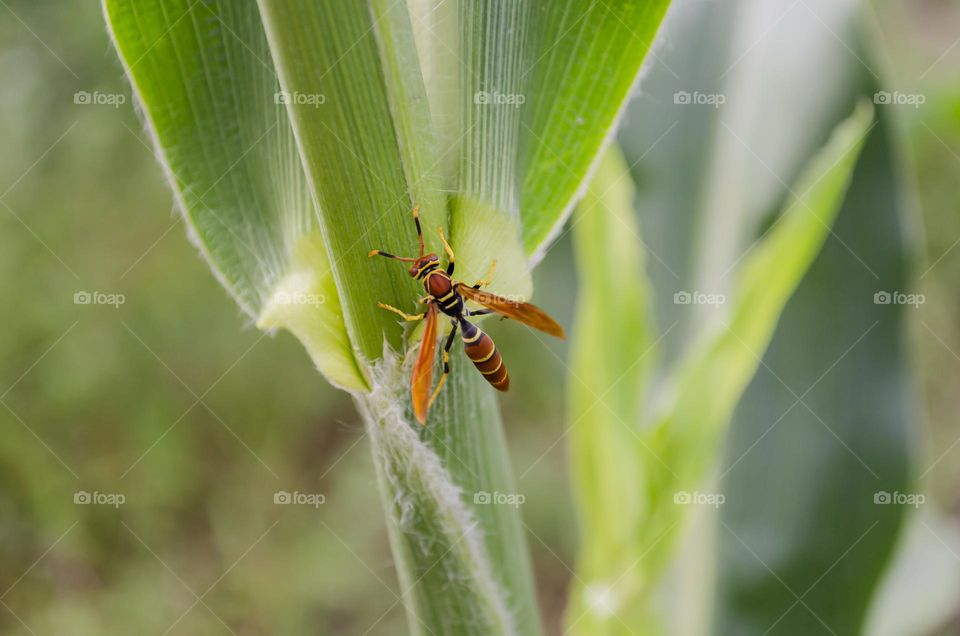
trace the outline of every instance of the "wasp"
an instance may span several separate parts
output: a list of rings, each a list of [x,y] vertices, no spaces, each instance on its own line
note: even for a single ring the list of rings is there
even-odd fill
[[[419,303],[427,305],[422,313],[412,315],[384,303],[378,303],[379,307],[397,314],[407,321],[425,321],[421,344],[411,377],[411,393],[415,417],[421,424],[425,424],[429,408],[439,393],[449,374],[449,354],[459,328],[466,355],[490,384],[501,392],[509,389],[509,376],[500,354],[491,338],[467,318],[495,313],[561,338],[565,337],[563,329],[555,320],[533,304],[515,301],[483,290],[492,277],[496,264],[494,260],[485,277],[471,286],[452,278],[455,270],[455,255],[440,226],[438,233],[449,263],[442,269],[439,258],[435,253],[424,254],[424,242],[418,207],[414,207],[413,214],[419,245],[419,255],[415,257],[401,257],[376,249],[370,251],[367,257],[380,256],[412,264],[407,272],[411,277],[422,282],[426,295],[419,299]],[[437,342],[438,324],[441,313],[449,318],[452,328],[443,348],[443,373],[435,389],[430,393]],[[467,300],[476,302],[485,309],[471,310],[466,307]]]

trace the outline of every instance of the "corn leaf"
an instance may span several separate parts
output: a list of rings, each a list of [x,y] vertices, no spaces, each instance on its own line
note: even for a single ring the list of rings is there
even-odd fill
[[[871,289],[903,289],[904,231],[892,229],[903,212],[897,165],[897,150],[889,139],[889,107],[877,106],[878,123],[869,134],[831,236],[785,311],[768,353],[750,345],[764,361],[734,414],[719,486],[696,486],[725,497],[720,525],[700,530],[683,549],[697,565],[693,576],[710,575],[711,550],[698,547],[715,533],[718,543],[715,633],[830,633],[812,614],[820,615],[835,633],[856,633],[865,601],[876,587],[898,532],[899,506],[873,506],[874,491],[905,489],[904,469],[909,453],[910,399],[903,386],[907,365],[899,345],[900,315],[884,307],[864,307],[855,300]],[[725,330],[738,272],[761,239],[787,221],[775,212],[788,187],[799,194],[797,181],[804,164],[830,134],[838,117],[876,90],[873,73],[881,69],[859,45],[859,1],[790,3],[744,0],[727,4],[674,3],[665,37],[675,44],[660,55],[675,74],[657,66],[644,80],[644,92],[630,110],[622,138],[637,188],[659,328],[674,326],[663,338],[659,373],[666,375],[706,341],[698,326]],[[685,622],[711,623],[695,591],[696,579],[682,578],[674,588]],[[673,296],[682,290],[726,295],[727,303],[719,308],[677,304]],[[796,401],[871,326],[870,312],[885,316],[804,399],[824,423]],[[723,104],[677,104],[678,95],[723,97]],[[802,596],[818,576],[824,577],[800,604],[787,588]],[[850,223],[858,224],[872,247],[855,237]],[[865,537],[866,519],[879,521]],[[862,457],[880,479],[875,479],[857,457]]]
[[[460,50],[460,165],[456,196],[452,203],[452,234],[460,256],[461,275],[469,282],[480,279],[489,265],[492,254],[499,253],[499,270],[491,290],[500,293],[529,297],[532,291],[532,283],[520,239],[521,233],[518,191],[517,149],[520,132],[521,110],[517,104],[497,99],[500,94],[507,97],[523,95],[522,82],[526,49],[530,3],[485,1],[457,3]]]
[[[503,241],[513,241],[512,232],[519,228],[523,242],[520,254],[505,254],[502,270],[525,254],[539,260],[584,191],[589,173],[596,167],[602,149],[611,138],[670,0],[596,2],[581,0],[506,3],[496,1],[410,0],[409,5],[430,107],[442,147],[459,153],[459,178],[446,166],[446,181],[460,193],[454,203],[451,220],[459,249],[463,251],[464,271],[478,277],[486,267],[491,245],[504,254]],[[529,281],[510,278],[493,282],[518,293],[528,289]]]
[[[536,261],[541,257],[550,241],[559,231],[598,162],[603,148],[609,142],[669,4],[669,0],[605,1],[573,0],[532,3],[529,63],[523,76],[527,84],[522,128],[520,161],[523,177],[520,194],[524,246]]]
[[[733,303],[725,323],[721,329],[704,333],[699,344],[671,378],[676,390],[666,405],[653,433],[664,457],[678,460],[669,462],[679,476],[702,474],[712,460],[719,431],[726,426],[741,395],[760,364],[759,356],[769,344],[781,312],[823,245],[842,203],[866,135],[872,127],[873,108],[862,102],[853,115],[835,130],[827,145],[816,154],[802,174],[781,219],[745,259],[737,273]]]
[[[571,354],[571,389],[568,396],[570,462],[582,542],[577,567],[577,578],[588,583],[573,590],[575,604],[570,627],[581,633],[595,633],[605,621],[593,618],[589,603],[606,607],[627,625],[639,625],[645,609],[637,601],[638,588],[613,584],[624,565],[637,562],[641,547],[635,538],[647,509],[647,482],[641,462],[637,461],[638,417],[642,411],[645,389],[656,360],[649,291],[644,283],[642,251],[637,248],[638,227],[633,209],[634,188],[627,167],[616,145],[608,149],[573,217],[576,258],[579,265],[579,286]]]
[[[367,386],[348,341],[338,294],[330,275],[329,259],[286,114],[255,5],[250,2],[195,3],[171,0],[163,2],[105,2],[105,13],[120,56],[147,116],[146,123],[193,239],[223,284],[245,311],[265,328],[288,327],[301,338],[320,370],[336,385],[355,390]]]
[[[597,424],[598,435],[579,433],[571,442],[582,514],[588,512],[604,520],[603,528],[581,517],[582,536],[578,576],[567,618],[570,632],[588,634],[619,634],[642,628],[655,633],[649,605],[653,585],[670,554],[685,507],[677,504],[676,494],[695,491],[717,453],[720,437],[743,390],[761,363],[757,353],[765,350],[782,309],[820,249],[842,200],[864,137],[872,122],[872,108],[863,104],[837,130],[804,171],[779,222],[739,267],[726,328],[705,331],[682,363],[662,378],[655,397],[646,405],[637,398],[639,382],[649,375],[656,347],[643,306],[650,295],[645,285],[622,275],[635,269],[637,263],[603,254],[608,245],[598,240],[617,234],[636,237],[635,228],[620,222],[628,214],[621,209],[630,201],[620,187],[601,187],[625,176],[623,165],[612,164],[616,177],[598,173],[596,187],[606,195],[602,198],[586,197],[581,214],[592,214],[593,222],[577,225],[578,261],[592,283],[605,285],[607,301],[634,303],[633,319],[599,328],[580,319],[571,382],[583,394],[571,398],[571,417],[584,419],[591,434]],[[634,337],[654,350],[633,351],[633,366],[621,358],[623,344]],[[578,299],[578,317],[588,317],[601,291],[591,291]],[[603,393],[581,381],[592,374],[611,382]],[[615,483],[614,474],[629,475],[632,486]]]
[[[452,379],[432,415],[429,433],[412,422],[406,373],[402,369],[404,338],[395,316],[376,308],[379,300],[411,311],[419,290],[404,268],[385,259],[369,260],[366,253],[374,247],[400,254],[416,253],[416,237],[409,209],[419,203],[429,250],[440,251],[436,228],[447,223],[447,203],[437,167],[442,163],[425,98],[409,16],[403,4],[376,2],[341,5],[274,1],[200,2],[107,0],[104,7],[116,42],[193,235],[229,290],[262,328],[289,328],[305,345],[332,382],[353,391],[372,445],[412,633],[536,634],[539,629],[529,564],[516,507],[475,505],[471,495],[478,490],[513,492],[495,401],[481,378]],[[463,585],[455,597],[448,592],[454,584]]]
[[[916,410],[907,352],[906,327],[913,306],[881,298],[909,292],[909,232],[905,223],[910,199],[895,137],[894,114],[888,106],[878,105],[879,122],[866,141],[843,206],[828,242],[789,304],[763,362],[764,367],[747,390],[736,413],[722,473],[729,504],[722,510],[723,530],[719,533],[715,627],[719,632],[793,634],[863,633],[866,616],[901,533],[902,520],[913,508],[892,498],[916,491],[909,474],[914,443],[910,429]],[[880,88],[869,66],[875,63],[864,43],[870,35],[859,12],[835,15],[829,29],[851,45],[856,57],[835,39],[827,50],[854,78],[839,95],[844,100],[872,98]],[[806,23],[807,30],[822,31],[823,24]]]
[[[877,505],[877,493],[908,493],[907,462],[911,442],[905,426],[912,404],[904,358],[903,321],[909,306],[875,304],[874,295],[880,290],[906,288],[899,181],[891,156],[888,124],[884,121],[870,134],[832,237],[788,305],[759,373],[739,405],[723,471],[729,504],[721,511],[725,529],[720,532],[716,624],[721,632],[786,634],[859,633],[873,593],[890,558],[905,505]],[[848,249],[865,259],[880,280],[853,258]]]

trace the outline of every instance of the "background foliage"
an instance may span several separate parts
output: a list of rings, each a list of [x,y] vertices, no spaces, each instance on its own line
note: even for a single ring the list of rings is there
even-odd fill
[[[0,158],[0,263],[4,282],[0,427],[0,619],[4,633],[162,633],[177,620],[174,633],[227,632],[214,614],[225,617],[237,633],[349,633],[394,634],[405,626],[362,429],[351,404],[323,383],[293,337],[263,338],[237,311],[190,246],[145,139],[95,3],[53,4],[8,0],[0,8],[0,132],[7,150]],[[931,495],[917,537],[945,572],[935,593],[923,594],[921,633],[942,633],[956,607],[930,608],[926,603],[957,588],[951,513],[959,462],[954,421],[958,375],[957,238],[960,232],[954,199],[960,134],[960,94],[952,74],[960,49],[953,48],[957,10],[946,3],[880,3],[880,28],[893,48],[891,70],[899,85],[927,95],[922,108],[897,110],[916,170],[930,255],[919,273],[928,301],[911,315],[911,342],[919,353],[928,440],[919,451],[918,470]],[[548,629],[556,633],[572,562],[575,529],[564,487],[562,403],[556,397],[566,375],[564,346],[532,338],[528,332],[491,326],[500,347],[511,352],[513,390],[502,400],[510,450],[522,492],[541,602]],[[565,236],[536,273],[538,298],[567,325],[572,311],[570,249]],[[322,508],[274,506],[273,492],[279,490],[326,493]],[[73,505],[77,490],[126,493],[121,509]],[[72,296],[81,290],[125,294],[120,307],[75,305]],[[126,95],[119,108],[74,103],[77,91]],[[905,615],[904,599],[932,576],[922,568],[888,602]],[[747,51],[744,61],[763,57],[775,37]]]

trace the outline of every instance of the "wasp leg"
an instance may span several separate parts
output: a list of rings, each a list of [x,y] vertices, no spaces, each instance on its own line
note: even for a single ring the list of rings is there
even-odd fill
[[[453,344],[457,332],[458,324],[455,320],[453,326],[443,349],[443,372],[439,381],[432,395],[428,404],[428,408],[432,405],[439,393],[449,374],[449,352]]]
[[[478,316],[494,314],[497,313],[492,310],[488,309],[482,309],[478,310],[470,311],[469,310],[465,312],[467,316]],[[500,316],[500,321],[505,320],[509,318],[506,316]]]
[[[383,303],[378,303],[378,307],[392,312],[400,316],[407,321],[418,321],[423,319],[425,315],[424,313],[413,315],[408,314],[399,309]]]
[[[445,237],[442,226],[438,228],[439,236],[449,260],[446,270],[446,274],[449,276],[453,275],[455,268],[455,257],[452,249]]]
[[[431,302],[436,300],[434,296],[433,296],[429,294],[418,299],[418,304],[423,304]]]
[[[474,289],[479,289],[489,284],[493,277],[497,265],[497,261],[493,260],[485,276],[480,280],[476,282],[473,286]]]

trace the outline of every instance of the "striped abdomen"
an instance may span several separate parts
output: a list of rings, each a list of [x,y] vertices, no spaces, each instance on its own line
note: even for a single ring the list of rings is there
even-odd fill
[[[488,382],[495,388],[505,392],[509,387],[509,378],[507,370],[495,345],[491,338],[477,327],[468,321],[461,319],[460,324],[465,353]]]

